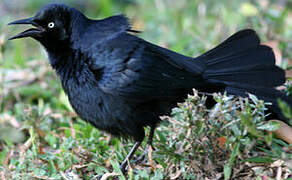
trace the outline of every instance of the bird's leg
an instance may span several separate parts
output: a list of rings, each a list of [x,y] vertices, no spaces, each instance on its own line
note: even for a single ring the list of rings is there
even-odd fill
[[[142,141],[137,141],[132,148],[120,166],[120,170],[125,174],[127,171],[128,162],[133,156],[136,151],[140,145],[141,145]],[[136,159],[134,163],[139,163],[143,161],[148,153],[149,147],[152,147],[152,143],[154,135],[155,130],[155,126],[151,126],[150,133],[147,142],[147,144],[144,151],[142,155],[141,155]]]
[[[136,151],[141,144],[141,141],[137,141],[139,142],[136,142],[126,157],[120,166],[120,170],[125,174],[127,170],[128,162],[133,156]]]
[[[135,161],[135,163],[139,163],[143,161],[147,155],[148,153],[148,151],[150,147],[153,148],[152,144],[155,130],[155,126],[151,126],[150,132],[147,142],[146,146],[142,155],[139,156]]]

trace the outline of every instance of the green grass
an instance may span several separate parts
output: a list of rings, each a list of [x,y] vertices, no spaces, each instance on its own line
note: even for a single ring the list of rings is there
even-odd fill
[[[16,1],[17,5],[12,5],[6,0],[2,0],[0,4],[0,122],[0,178],[17,179],[69,179],[77,178],[90,179],[114,171],[118,173],[118,165],[129,151],[134,143],[119,140],[99,131],[77,117],[73,112],[61,87],[60,82],[48,64],[47,58],[43,50],[37,43],[30,39],[9,42],[6,38],[20,32],[23,28],[7,27],[8,22],[20,18],[32,16],[37,9],[48,2],[44,0]],[[275,178],[279,167],[282,171],[282,178],[292,172],[291,161],[291,147],[284,142],[275,138],[265,130],[277,128],[277,124],[265,123],[263,113],[265,103],[251,96],[253,103],[246,100],[219,95],[214,96],[218,103],[214,109],[207,109],[204,104],[206,97],[199,97],[195,94],[191,96],[183,103],[173,110],[171,117],[166,117],[156,133],[154,143],[155,150],[152,154],[153,162],[153,168],[135,165],[126,177],[119,176],[112,179],[167,179],[171,178],[190,179],[197,179],[221,177],[226,179],[231,178],[235,179],[244,178],[260,179],[264,177]],[[196,56],[213,47],[238,30],[245,28],[252,28],[256,30],[264,42],[276,42],[282,56],[281,66],[287,68],[292,55],[292,23],[291,19],[292,15],[291,2],[281,3],[265,1],[258,3],[254,1],[220,1],[202,0],[190,1],[184,0],[178,1],[166,0],[162,1],[152,0],[142,1],[134,0],[120,1],[108,0],[70,1],[66,2],[80,9],[88,16],[94,18],[101,18],[117,14],[124,13],[130,18],[134,28],[143,32],[140,36],[149,41],[190,56]],[[291,118],[291,113],[286,110],[286,114]],[[281,160],[287,162],[276,164]],[[142,147],[137,154],[142,153]],[[289,85],[288,92],[292,89]]]

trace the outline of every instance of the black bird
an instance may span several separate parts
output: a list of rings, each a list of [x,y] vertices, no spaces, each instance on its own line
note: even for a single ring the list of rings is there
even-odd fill
[[[151,131],[147,143],[151,145],[155,128],[160,121],[159,116],[168,114],[178,101],[183,101],[187,94],[194,88],[204,93],[223,92],[239,96],[246,96],[246,92],[253,93],[261,99],[272,103],[269,109],[273,116],[283,121],[288,122],[281,112],[277,104],[277,98],[281,98],[291,105],[291,100],[279,91],[275,90],[274,87],[281,85],[285,82],[285,74],[283,70],[275,65],[275,59],[272,49],[260,44],[259,38],[253,30],[243,30],[238,32],[213,49],[196,58],[188,57],[150,43],[136,36],[137,31],[132,29],[128,20],[125,16],[121,15],[114,16],[99,20],[93,20],[86,17],[77,10],[62,4],[51,4],[43,7],[33,17],[12,22],[9,24],[30,24],[36,27],[27,30],[9,39],[31,37],[41,43],[45,48],[49,57],[49,62],[61,80],[63,88],[66,93],[73,108],[79,116],[99,129],[110,133],[116,136],[131,137],[137,142],[120,167],[125,172],[127,165],[127,159],[130,159],[145,137],[144,127],[150,127]]]

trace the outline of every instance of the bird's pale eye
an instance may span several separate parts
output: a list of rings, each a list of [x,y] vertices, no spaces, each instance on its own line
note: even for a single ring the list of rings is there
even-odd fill
[[[54,22],[50,22],[49,24],[48,22],[48,28],[54,28],[55,25]]]

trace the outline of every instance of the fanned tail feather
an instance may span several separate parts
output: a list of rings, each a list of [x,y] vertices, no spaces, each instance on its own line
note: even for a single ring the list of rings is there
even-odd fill
[[[266,46],[260,44],[260,40],[255,31],[249,29],[240,31],[229,38],[217,47],[196,58],[206,63],[206,69],[203,74],[203,78],[211,85],[223,87],[225,91],[230,94],[242,96],[247,96],[247,93],[253,93],[261,99],[273,103],[269,108],[273,113],[277,115],[276,117],[288,123],[288,119],[283,116],[278,106],[277,99],[279,98],[283,100],[292,107],[292,102],[290,98],[286,96],[281,92],[274,88],[285,83],[285,71],[275,65],[275,57],[272,49]]]

